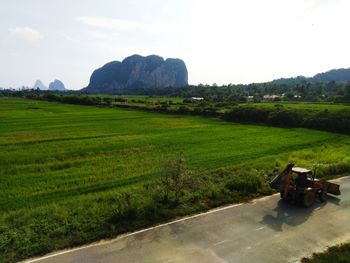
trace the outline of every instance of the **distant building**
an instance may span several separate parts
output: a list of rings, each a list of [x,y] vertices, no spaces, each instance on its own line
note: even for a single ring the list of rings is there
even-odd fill
[[[201,101],[205,99],[202,97],[192,97],[191,100],[194,101]]]
[[[254,102],[254,96],[247,96],[247,102]]]
[[[284,96],[278,95],[264,95],[263,97],[263,101],[265,102],[274,101],[282,98]]]

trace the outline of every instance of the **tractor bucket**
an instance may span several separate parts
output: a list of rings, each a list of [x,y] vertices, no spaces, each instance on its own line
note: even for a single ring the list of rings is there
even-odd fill
[[[340,195],[341,193],[339,188],[341,187],[337,184],[329,182],[327,182],[326,189],[328,193],[335,195]]]

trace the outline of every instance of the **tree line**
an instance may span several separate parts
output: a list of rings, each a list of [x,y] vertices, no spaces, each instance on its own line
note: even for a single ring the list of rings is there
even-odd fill
[[[273,82],[265,83],[255,83],[246,85],[240,84],[236,85],[232,84],[218,86],[217,84],[207,85],[202,84],[196,85],[191,85],[184,87],[147,88],[142,87],[124,90],[120,89],[110,95],[138,95],[155,96],[178,97],[184,98],[199,97],[203,97],[206,101],[217,102],[223,102],[238,103],[247,102],[248,97],[255,102],[259,102],[264,100],[264,96],[269,95],[277,95],[273,100],[292,101],[325,102],[335,102],[337,103],[350,102],[350,82],[346,83],[341,83],[333,81],[312,83],[304,79],[297,82],[285,83],[277,83]],[[0,90],[0,94],[7,94],[15,92],[22,92],[27,93],[29,92],[45,94],[57,94],[57,91],[46,91],[32,90],[26,91]],[[70,91],[65,93],[76,95],[85,95],[80,91]]]

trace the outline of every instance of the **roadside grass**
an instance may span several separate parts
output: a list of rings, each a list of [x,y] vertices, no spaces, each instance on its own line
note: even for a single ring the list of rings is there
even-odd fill
[[[304,258],[300,261],[303,263],[326,263],[333,262],[342,263],[346,263],[350,262],[350,243],[345,243],[347,244],[343,244],[336,246],[334,246],[329,248],[325,251],[320,253],[315,253],[309,258]]]
[[[317,167],[318,176],[327,177],[350,172],[350,138],[345,135],[298,128],[289,129],[252,125],[235,124],[217,119],[192,116],[167,115],[126,109],[116,109],[71,105],[50,102],[8,98],[0,98],[0,257],[5,263],[67,247],[83,244],[168,220],[173,217],[191,214],[224,204],[243,201],[253,197],[273,193],[266,183],[289,162],[295,162],[298,166]],[[186,170],[190,175],[192,183],[182,188],[179,202],[172,202],[174,192],[170,191],[168,203],[161,198],[164,191],[161,184],[163,166],[181,155],[186,161]]]

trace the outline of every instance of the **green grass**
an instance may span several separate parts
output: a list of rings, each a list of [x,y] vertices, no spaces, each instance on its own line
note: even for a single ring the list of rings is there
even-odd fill
[[[313,254],[314,255],[310,258],[303,258],[301,262],[304,263],[326,263],[333,262],[342,263],[346,263],[350,262],[350,243],[339,245],[328,248],[325,252]]]
[[[343,135],[304,129],[287,129],[253,125],[243,125],[226,122],[218,119],[192,116],[177,116],[123,109],[100,108],[91,106],[82,106],[0,97],[0,259],[3,253],[4,261],[11,261],[37,254],[106,237],[154,223],[171,217],[195,212],[228,202],[239,201],[242,197],[235,186],[235,176],[244,172],[242,179],[254,174],[258,181],[267,181],[276,166],[281,168],[290,161],[309,167],[320,166],[320,174],[328,175],[350,171],[350,137]],[[187,194],[179,207],[160,212],[163,208],[153,202],[143,186],[159,180],[162,165],[182,152],[187,162],[188,169],[205,175],[206,179],[199,190]],[[124,211],[132,209],[125,206],[125,193],[133,193],[133,208],[138,216],[126,216]],[[268,190],[250,194],[268,194]],[[228,181],[231,191],[226,190]]]

